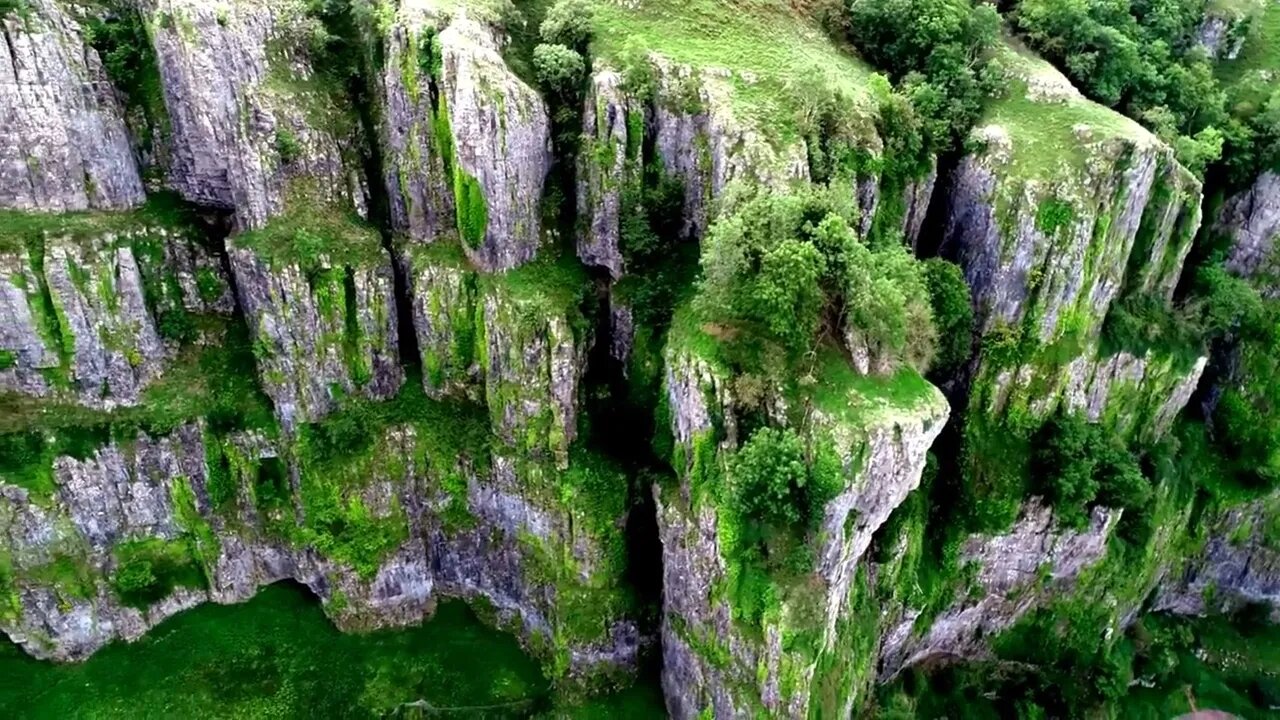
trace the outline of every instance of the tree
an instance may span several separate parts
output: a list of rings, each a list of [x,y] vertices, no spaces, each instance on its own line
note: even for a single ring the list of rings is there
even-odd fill
[[[550,90],[561,95],[572,95],[579,87],[585,74],[585,64],[582,56],[577,51],[560,44],[544,44],[535,46],[533,60],[535,72],[540,82]]]
[[[584,0],[560,0],[549,8],[539,29],[540,36],[545,43],[561,45],[581,51],[585,49],[591,35],[592,7]]]
[[[960,267],[954,263],[935,258],[924,261],[924,271],[938,339],[938,346],[932,369],[939,375],[944,377],[952,373],[968,360],[971,348],[974,319],[970,289]]]

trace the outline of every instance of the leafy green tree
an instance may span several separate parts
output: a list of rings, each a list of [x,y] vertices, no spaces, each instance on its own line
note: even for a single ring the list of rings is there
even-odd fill
[[[560,44],[544,44],[535,46],[533,57],[534,70],[540,82],[550,90],[563,95],[573,95],[582,83],[585,73],[585,65],[582,55],[570,48]]]
[[[960,267],[954,263],[937,258],[926,260],[923,264],[938,340],[938,346],[932,369],[939,375],[945,377],[960,368],[968,359],[971,349],[974,318],[971,297],[971,291]]]
[[[838,460],[829,448],[819,448],[811,453],[799,435],[790,428],[780,429],[765,427],[754,432],[734,457],[732,464],[732,489],[735,506],[746,518],[787,527],[807,527],[819,519],[823,508],[840,489],[840,469]]]
[[[591,6],[584,0],[559,0],[548,9],[544,19],[539,28],[540,35],[545,43],[556,44],[579,50],[584,50],[590,38],[593,12]]]

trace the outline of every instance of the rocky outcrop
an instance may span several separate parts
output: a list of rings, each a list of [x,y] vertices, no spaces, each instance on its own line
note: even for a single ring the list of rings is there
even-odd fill
[[[681,181],[684,186],[684,233],[690,237],[702,237],[712,216],[712,204],[734,181],[742,181],[758,187],[782,188],[791,181],[810,178],[805,144],[799,141],[776,147],[769,140],[764,130],[736,117],[733,108],[733,73],[694,69],[666,61],[654,56],[658,83],[652,118],[653,145],[656,155],[668,175]]]
[[[87,45],[83,30],[57,0],[26,0],[15,8],[11,2],[0,14],[0,29],[6,41],[0,45],[0,126],[5,129],[4,143],[0,143],[0,208],[52,211],[125,209],[143,203],[144,189],[119,102],[95,50]]]
[[[1182,571],[1170,575],[1155,598],[1154,609],[1188,615],[1198,615],[1235,611],[1248,604],[1270,605],[1272,616],[1280,616],[1280,496],[1272,495],[1221,511],[1207,523],[1208,539],[1198,555],[1189,559]]]
[[[1213,8],[1209,10],[1196,31],[1195,38],[1196,42],[1210,58],[1221,60],[1234,60],[1239,56],[1247,37],[1252,10],[1262,4],[1246,3],[1243,10],[1232,8]]]
[[[430,242],[442,237],[461,237],[466,254],[477,267],[489,271],[508,270],[534,258],[542,240],[541,214],[543,186],[552,161],[548,110],[540,95],[507,67],[500,52],[506,40],[494,27],[463,12],[450,15],[406,5],[386,42],[388,59],[381,83],[388,102],[383,128],[389,153],[386,180],[391,198],[393,225],[413,239]]]
[[[1224,203],[1213,230],[1230,238],[1232,242],[1227,259],[1227,268],[1237,274],[1249,277],[1263,276],[1262,281],[1270,281],[1270,276],[1276,271],[1273,251],[1276,240],[1280,237],[1280,174],[1265,172],[1258,177],[1251,187],[1232,196]]]
[[[579,304],[586,295],[585,279],[572,270],[543,260],[504,274],[489,275],[472,271],[462,259],[439,252],[419,253],[411,260],[414,298],[414,323],[423,364],[425,390],[433,397],[451,396],[481,399],[488,408],[493,435],[506,447],[524,457],[550,459],[562,470],[568,466],[569,450],[577,436],[579,389],[586,367],[587,354],[594,339]]]
[[[621,87],[621,77],[613,70],[603,70],[593,75],[584,108],[583,122],[585,143],[578,160],[578,214],[582,221],[577,242],[578,256],[585,264],[606,269],[615,281],[624,273],[620,241],[623,197],[627,184],[640,182],[640,158],[646,125],[645,108],[627,98]],[[633,193],[640,188],[633,184]]]
[[[253,338],[261,385],[274,404],[278,418],[288,428],[323,417],[337,407],[339,397],[354,395],[383,399],[394,396],[405,379],[398,352],[395,291],[390,261],[373,231],[356,229],[327,239],[335,244],[330,253],[310,259],[276,258],[262,247],[263,239],[251,235],[233,239],[227,246],[239,298]]]
[[[763,712],[772,716],[848,715],[863,685],[859,665],[870,666],[870,652],[859,655],[853,648],[861,644],[855,628],[862,612],[865,577],[859,585],[860,562],[876,530],[919,483],[927,451],[947,420],[950,411],[940,392],[926,384],[917,398],[893,402],[852,391],[834,405],[816,408],[809,429],[816,442],[830,442],[843,469],[843,488],[822,508],[820,526],[804,540],[816,559],[812,571],[797,578],[753,578],[768,584],[766,608],[755,625],[734,603],[745,572],[735,543],[739,532],[731,510],[718,504],[715,488],[723,483],[727,457],[737,447],[730,377],[678,339],[668,345],[665,389],[676,448],[673,457],[680,480],[677,486],[655,488],[664,562],[663,685],[669,711],[675,718],[695,718],[707,713],[722,719]],[[875,407],[871,412],[847,413],[849,407]]]
[[[314,20],[307,18],[303,5],[285,0],[255,0],[220,6],[196,0],[147,0],[143,4],[158,63],[172,132],[168,184],[193,203],[233,211],[241,229],[259,228],[284,210],[291,194],[306,194],[310,200],[363,209],[366,195],[357,162],[353,161],[353,134],[359,125],[345,98],[332,98],[325,83],[318,82],[308,54]]]
[[[1026,81],[1026,101],[1036,103],[1047,117],[1058,114],[1079,120],[1051,143],[1022,124],[1026,121],[1016,108],[1005,114],[999,102],[987,125],[974,129],[972,140],[985,148],[964,157],[952,176],[942,251],[960,263],[972,290],[977,324],[985,338],[972,369],[973,398],[992,417],[1012,407],[1042,418],[1061,406],[1083,409],[1093,419],[1121,419],[1132,433],[1150,438],[1162,432],[1184,405],[1204,369],[1204,361],[1145,352],[1141,359],[1122,349],[1104,349],[1100,340],[1103,324],[1117,298],[1138,295],[1169,303],[1200,221],[1201,184],[1172,158],[1172,151],[1140,126],[1084,99],[1056,70],[1032,58],[1012,52],[1013,71]]]
[[[491,469],[437,443],[451,431],[419,424],[372,430],[371,452],[329,461],[322,473],[310,465],[316,458],[283,467],[274,442],[252,431],[220,439],[191,424],[166,437],[138,436],[131,444],[102,446],[82,460],[62,456],[53,464],[54,495],[46,498],[0,481],[0,534],[5,542],[0,628],[34,656],[81,660],[115,638],[135,639],[168,616],[201,602],[240,603],[266,584],[289,578],[305,584],[324,602],[327,613],[344,629],[364,629],[417,623],[430,614],[441,596],[484,599],[499,623],[509,624],[561,674],[582,678],[634,668],[640,640],[616,589],[621,568],[607,560],[609,543],[622,542],[619,528],[602,535],[582,505],[536,501],[533,490],[558,474],[539,476],[532,469],[497,459]],[[128,601],[119,573],[139,547],[189,571],[172,587],[145,602]],[[272,496],[264,478],[279,473],[286,486],[284,498]],[[360,540],[329,532],[336,517],[346,518],[343,532],[359,534]],[[369,542],[376,542],[377,555],[368,555]]]
[[[226,280],[217,259],[198,241],[194,228],[148,222],[139,216],[100,216],[82,219],[82,224],[32,217],[33,229],[0,253],[0,296],[4,297],[0,325],[0,349],[11,359],[0,371],[0,388],[38,397],[53,394],[91,407],[104,408],[137,404],[145,387],[163,373],[168,353],[165,342],[184,332],[187,313],[225,313],[231,310]]]
[[[885,628],[879,656],[878,675],[883,682],[891,679],[903,670],[916,665],[942,661],[976,660],[990,656],[990,640],[1048,598],[1070,594],[1081,574],[1103,558],[1120,511],[1094,508],[1087,526],[1079,531],[1056,528],[1052,510],[1034,501],[1027,504],[1014,527],[1008,533],[994,536],[973,535],[964,543],[960,555],[960,566],[973,565],[977,569],[965,596],[919,629],[920,610],[908,608],[899,619]]]

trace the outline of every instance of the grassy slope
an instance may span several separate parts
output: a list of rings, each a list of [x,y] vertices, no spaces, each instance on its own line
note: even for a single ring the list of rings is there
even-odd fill
[[[819,79],[857,103],[866,102],[870,68],[854,56],[852,48],[839,46],[814,21],[783,0],[646,0],[642,2],[613,2],[598,0],[595,4],[595,40],[591,51],[598,57],[616,61],[629,52],[647,51],[699,70],[728,70],[733,72],[734,106],[744,117],[757,120],[762,130],[778,132],[785,137],[790,130],[797,107],[792,93],[801,92],[796,83]]]
[[[1127,138],[1139,142],[1155,142],[1154,137],[1137,123],[1121,114],[1090,101],[1077,92],[1054,100],[1030,95],[1027,87],[1068,86],[1070,82],[1058,70],[1014,39],[1007,37],[998,59],[1009,69],[1011,77],[1009,94],[991,103],[979,126],[994,124],[1005,128],[1012,142],[1011,166],[1027,179],[1058,180],[1064,170],[1078,170],[1087,158],[1085,144],[1113,138]],[[1086,141],[1076,136],[1076,126],[1089,127],[1091,138]]]
[[[11,644],[0,645],[0,716],[102,718],[159,717],[247,718],[252,717],[379,717],[403,703],[424,700],[437,708],[499,705],[496,713],[485,715],[475,711],[444,715],[451,717],[522,717],[549,709],[554,700],[536,662],[522,652],[514,637],[486,628],[460,603],[445,603],[431,620],[419,627],[360,635],[339,633],[324,617],[318,603],[298,587],[283,585],[268,588],[246,604],[231,606],[207,605],[172,618],[133,645],[113,644],[83,664],[58,665],[32,660]],[[644,686],[566,709],[568,717],[659,717],[660,701],[655,690]]]

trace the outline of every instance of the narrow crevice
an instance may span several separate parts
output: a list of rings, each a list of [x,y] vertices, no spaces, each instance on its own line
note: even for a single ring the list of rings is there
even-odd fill
[[[956,249],[943,247],[949,210],[950,195],[954,184],[954,173],[962,158],[962,152],[953,150],[939,155],[937,161],[937,176],[926,214],[916,246],[916,255],[922,259],[940,257],[955,262]]]

